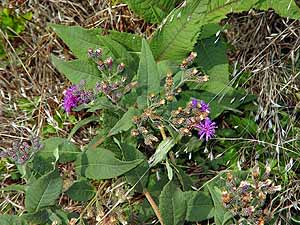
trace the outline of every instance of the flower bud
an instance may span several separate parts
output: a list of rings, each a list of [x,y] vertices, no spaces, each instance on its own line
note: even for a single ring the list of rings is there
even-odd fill
[[[122,73],[123,72],[125,68],[125,64],[124,63],[120,63],[117,68],[117,72],[120,73]]]
[[[104,51],[100,48],[99,48],[95,50],[95,57],[101,57],[103,52]]]

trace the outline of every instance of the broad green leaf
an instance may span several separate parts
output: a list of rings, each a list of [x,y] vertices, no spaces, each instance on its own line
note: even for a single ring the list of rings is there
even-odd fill
[[[214,207],[213,202],[211,198],[208,194],[204,192],[188,191],[189,192],[184,192],[187,203],[187,207],[186,220],[188,221],[195,222],[199,222],[212,218],[214,215]]]
[[[55,160],[54,155],[55,150],[58,149],[59,158],[59,162],[62,163],[73,161],[76,159],[78,154],[81,153],[80,149],[75,145],[67,140],[63,138],[57,137],[52,137],[48,139],[47,139],[42,143],[44,143],[44,147],[37,155],[52,162]]]
[[[114,105],[113,105],[111,101],[109,101],[107,97],[99,97],[101,98],[97,98],[94,102],[90,103],[89,109],[86,111],[90,112],[94,112],[101,109],[105,109],[116,110],[117,107]]]
[[[99,120],[99,117],[94,115],[91,116],[79,121],[72,129],[69,134],[68,139],[69,141],[72,137],[78,130],[79,129],[84,126],[88,124],[89,123]]]
[[[187,174],[185,172],[182,168],[179,167],[181,166],[174,166],[175,168],[174,170],[180,183],[182,187],[183,191],[187,191],[191,190],[191,188],[193,184],[193,182],[190,176]]]
[[[129,8],[133,10],[135,14],[136,14],[142,17],[145,21],[153,23],[157,23],[161,22],[164,17],[173,9],[174,9],[176,5],[179,1],[177,0],[125,0],[125,1],[129,6]]]
[[[216,224],[217,225],[223,225],[229,220],[232,218],[232,215],[228,212],[226,210],[223,206],[221,199],[221,191],[215,186],[211,185],[207,185],[207,187],[209,191],[213,201],[215,210],[214,213],[214,220]]]
[[[187,207],[184,194],[176,185],[173,181],[170,181],[163,189],[160,196],[159,203],[159,207],[163,221],[165,225],[183,225],[185,221],[185,218]]]
[[[137,91],[140,96],[140,106],[144,108],[147,104],[147,99],[149,95],[153,93],[154,94],[158,93],[160,88],[160,75],[155,61],[150,48],[146,40],[144,39],[143,38],[142,45],[140,59],[138,71],[137,75],[138,79],[138,87]]]
[[[94,29],[85,29],[79,26],[70,26],[54,24],[48,24],[68,46],[70,48],[74,55],[80,59],[87,59],[88,55],[87,54],[88,49],[91,48],[95,49],[100,47],[101,43],[98,37],[99,36],[102,30],[98,28]]]
[[[21,216],[21,218],[25,218],[24,219],[32,224],[47,224],[52,222],[49,219],[49,217],[48,210],[44,209],[34,213],[26,213]]]
[[[128,52],[124,46],[118,42],[113,40],[108,36],[100,36],[99,39],[100,39],[103,46],[109,50],[111,54],[117,62],[121,62],[125,63],[125,71],[123,72],[123,76],[125,72],[127,76],[129,81],[132,79],[133,75],[137,68],[137,64],[134,59]]]
[[[47,209],[50,221],[53,223],[51,224],[56,224],[67,225],[69,224],[69,220],[67,215],[63,210],[57,209]]]
[[[183,6],[171,12],[168,16],[163,23],[161,28],[157,29],[150,43],[151,48],[154,56],[157,61],[168,60],[172,60],[178,63],[182,61],[193,48],[199,34],[201,26],[204,22],[207,9],[208,0],[188,0]]]
[[[18,216],[14,215],[0,215],[0,224],[3,225],[28,225],[28,223]]]
[[[146,160],[146,157],[139,150],[138,151],[134,145],[127,143],[121,143],[121,149],[123,153],[124,159],[127,161],[142,159],[143,161],[142,163],[135,168],[131,170],[125,174],[127,180],[130,185],[135,185],[135,189],[139,192],[142,193],[144,190],[147,184],[149,173],[148,174],[149,166]]]
[[[203,25],[217,23],[229,13],[233,11],[238,12],[244,11],[253,8],[266,10],[270,8],[274,8],[276,12],[283,16],[288,16],[297,20],[300,16],[300,10],[297,6],[294,1],[290,0],[213,0],[187,0],[185,4],[177,9],[172,11],[166,18],[161,27],[154,34],[154,36],[151,41],[151,48],[156,60],[159,61],[167,59],[179,62],[192,50],[194,45]]]
[[[227,56],[226,54],[227,48],[225,41],[221,40],[215,42],[216,37],[209,37],[211,38],[203,39],[198,41],[195,47],[198,57],[196,58],[195,63],[198,67],[199,65],[209,77],[209,81],[202,84],[197,85],[193,85],[196,90],[198,88],[206,91],[217,94],[222,91],[228,91],[229,87],[228,88],[229,80],[229,68]]]
[[[99,72],[95,63],[90,61],[82,60],[65,61],[53,55],[52,56],[52,62],[58,70],[58,71],[62,73],[74,84],[78,84],[81,80],[85,80],[86,82],[86,88],[94,88],[97,82],[102,80],[100,76],[100,72]]]
[[[120,176],[127,172],[131,170],[144,161],[141,159],[130,161],[122,161],[116,158],[114,154],[110,151],[102,148],[97,148],[95,149],[90,149],[85,152],[76,160],[75,164],[75,168],[77,173],[88,178],[100,180],[104,179],[108,179]]]
[[[63,181],[59,174],[60,173],[56,170],[55,170],[39,178],[29,186],[28,190],[26,191],[25,200],[25,207],[28,212],[32,213],[44,208],[45,207],[55,205],[56,200],[59,196],[61,193],[62,189]]]
[[[150,167],[153,167],[166,158],[167,154],[172,148],[175,144],[175,143],[174,139],[170,138],[167,138],[161,142],[157,148],[154,154],[150,157],[149,161]]]
[[[116,41],[120,44],[124,46],[129,52],[135,53],[140,52],[142,45],[142,37],[138,35],[130,33],[124,32],[119,32],[114,30],[110,30],[109,32],[109,36],[112,40]]]
[[[75,182],[71,185],[71,186],[65,193],[72,199],[76,201],[87,201],[91,199],[95,194],[95,188],[86,180],[80,180]]]
[[[177,72],[179,68],[178,65],[168,60],[163,60],[165,61],[161,61],[157,63],[157,67],[160,74],[160,79],[164,79],[168,73],[169,73],[173,74]],[[174,84],[176,85],[175,82]],[[163,88],[162,86],[161,88]]]
[[[137,110],[133,108],[129,108],[127,112],[125,113],[124,114],[121,119],[117,122],[111,130],[110,129],[109,136],[111,136],[117,134],[124,131],[128,131],[133,125],[132,119],[135,114],[136,116]]]
[[[228,0],[211,0],[208,7],[208,12],[206,16],[206,20],[205,23],[218,23],[221,19],[225,18],[226,14],[233,12],[237,12],[246,11],[253,8],[264,10],[268,10],[270,8],[274,9],[276,12],[282,16],[291,17],[289,18],[298,19],[300,16],[300,10],[297,6],[294,1],[288,0]]]

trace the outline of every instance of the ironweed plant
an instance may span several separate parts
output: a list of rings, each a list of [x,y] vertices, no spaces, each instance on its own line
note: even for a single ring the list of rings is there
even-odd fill
[[[134,34],[110,31],[104,36],[101,28],[85,29],[77,26],[49,25],[71,50],[76,59],[71,61],[65,61],[59,56],[52,56],[52,61],[57,70],[65,75],[74,84],[64,91],[61,105],[68,117],[84,112],[85,117],[76,124],[70,132],[68,138],[52,137],[31,145],[19,144],[1,154],[9,157],[18,164],[18,168],[26,185],[25,192],[24,210],[21,216],[0,216],[0,223],[7,224],[118,224],[150,224],[158,222],[163,225],[179,225],[203,222],[225,225],[237,223],[256,224],[275,223],[281,215],[277,208],[269,209],[270,195],[283,191],[286,185],[278,186],[269,177],[270,170],[267,166],[265,175],[260,176],[257,167],[253,169],[252,178],[238,182],[232,175],[228,174],[227,183],[228,188],[222,192],[224,186],[220,185],[220,174],[234,166],[232,162],[238,152],[234,147],[225,145],[220,138],[226,136],[229,125],[223,117],[228,114],[241,113],[241,107],[255,99],[243,90],[230,87],[229,64],[226,56],[227,44],[220,35],[214,36],[222,28],[216,23],[232,10],[240,11],[248,10],[254,6],[263,9],[274,7],[279,13],[295,18],[299,15],[297,6],[289,0],[282,0],[280,6],[270,1],[208,1],[188,0],[179,5],[176,0],[169,4],[161,4],[167,1],[151,1],[153,10],[148,10],[149,1],[140,1],[139,6],[132,9],[139,14],[147,11],[146,20],[162,23],[148,40]],[[99,124],[97,135],[93,136],[88,144],[80,147],[74,144],[73,136],[82,127],[91,122]],[[62,205],[65,199],[82,204],[82,209],[74,212]],[[248,158],[239,167],[250,167],[252,157]],[[103,202],[102,196],[109,196],[109,203]],[[136,0],[126,0],[131,8]],[[260,150],[260,154],[267,157],[268,153]],[[275,219],[269,221],[270,211]],[[286,180],[290,179],[290,175],[285,172]],[[65,172],[64,167],[71,168],[69,172]],[[294,156],[299,156],[298,152],[293,152]],[[279,164],[276,170],[282,170]],[[280,151],[277,156],[282,157]]]

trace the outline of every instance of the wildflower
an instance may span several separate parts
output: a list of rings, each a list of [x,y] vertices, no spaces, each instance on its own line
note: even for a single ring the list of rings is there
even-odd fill
[[[240,188],[242,193],[248,192],[247,191],[250,187],[250,183],[246,181],[242,181],[240,184],[239,188]]]
[[[91,48],[89,48],[88,51],[88,57],[93,58],[94,56],[94,50]]]
[[[109,70],[111,70],[112,69],[113,61],[112,57],[107,58],[104,62],[104,64],[106,64],[107,65]]]
[[[26,142],[15,142],[12,144],[12,148],[9,148],[8,150],[0,152],[0,157],[7,158],[5,157],[9,157],[17,164],[23,164],[30,159],[33,154],[43,148],[43,145],[38,137],[33,137],[31,141],[31,146]]]
[[[209,113],[210,111],[209,105],[205,103],[205,102],[201,100],[200,103],[197,99],[193,99],[191,102],[192,109],[193,108],[199,108],[201,112],[205,112]]]
[[[101,60],[97,62],[97,67],[99,71],[103,71],[105,68],[105,63],[104,65],[103,60],[102,62]]]
[[[227,191],[223,191],[222,194],[222,202],[225,204],[231,203],[229,202],[233,199],[232,198],[228,192]]]
[[[104,51],[100,48],[99,48],[95,50],[95,56],[97,57],[101,57],[103,52]]]
[[[215,128],[217,128],[215,122],[212,122],[208,117],[203,121],[202,121],[197,125],[195,127],[198,131],[199,138],[202,139],[203,139],[205,135],[206,142],[207,141],[213,137],[215,133]]]
[[[117,68],[118,73],[122,73],[123,72],[125,68],[125,64],[124,63],[120,63]]]
[[[198,108],[198,103],[199,103],[197,99],[193,99],[191,103],[193,109],[194,108]]]
[[[100,48],[99,48],[94,51],[94,49],[90,48],[88,50],[88,57],[91,58],[95,58],[93,59],[101,57],[103,52],[104,51]]]
[[[86,81],[81,81],[79,85],[74,85],[67,89],[64,93],[64,97],[63,106],[66,112],[69,113],[71,112],[72,108],[76,107],[81,104],[86,104],[90,102],[95,98],[95,94],[98,92],[94,93],[91,91],[84,90],[85,82]]]
[[[64,95],[64,99],[63,106],[65,110],[67,113],[71,112],[71,109],[77,106],[79,101],[79,97],[76,95],[76,91],[78,91],[78,87],[75,85],[73,85],[65,91]]]
[[[210,111],[209,105],[207,104],[203,101],[200,102],[201,109],[200,107],[201,112],[205,112],[209,113]]]

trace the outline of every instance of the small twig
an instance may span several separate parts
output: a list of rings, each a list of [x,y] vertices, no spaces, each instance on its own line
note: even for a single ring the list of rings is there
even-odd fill
[[[145,192],[144,190],[144,194],[148,201],[155,213],[157,217],[160,222],[161,225],[164,225],[159,209],[157,205],[153,199],[150,193],[146,190]]]

